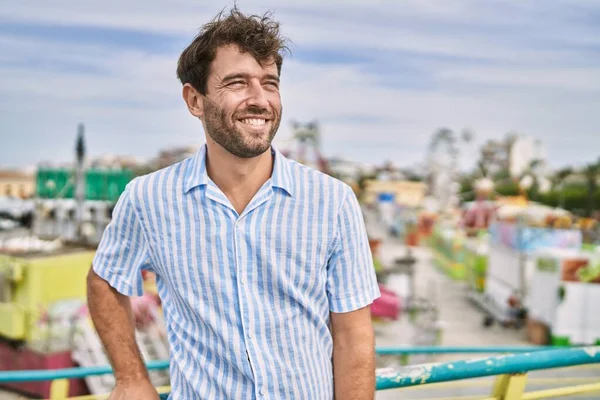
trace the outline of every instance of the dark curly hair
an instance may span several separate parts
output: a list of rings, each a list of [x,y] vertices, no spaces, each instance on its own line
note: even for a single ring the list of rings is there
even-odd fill
[[[177,75],[182,84],[188,83],[205,96],[207,89],[207,81],[210,71],[210,67],[216,56],[217,49],[222,46],[234,44],[238,46],[240,51],[250,53],[261,65],[273,58],[280,75],[284,51],[289,51],[287,40],[280,35],[278,22],[273,21],[268,13],[261,16],[253,15],[247,16],[234,7],[226,17],[221,11],[211,22],[204,25],[199,33],[192,42],[182,53],[178,62]]]

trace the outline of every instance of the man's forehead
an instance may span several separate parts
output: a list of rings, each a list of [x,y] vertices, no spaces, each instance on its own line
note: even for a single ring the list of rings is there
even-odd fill
[[[244,52],[234,45],[226,45],[218,48],[212,67],[216,75],[223,77],[234,73],[256,75],[262,75],[273,74],[277,75],[277,68],[274,57],[272,57],[260,63],[248,52]]]

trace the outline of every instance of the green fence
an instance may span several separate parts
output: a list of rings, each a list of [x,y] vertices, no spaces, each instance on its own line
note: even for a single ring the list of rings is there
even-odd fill
[[[85,196],[87,200],[98,200],[116,202],[128,183],[133,179],[133,171],[126,169],[109,170],[101,169],[89,169],[85,171]],[[70,169],[58,168],[41,168],[37,170],[36,183],[36,193],[37,197],[43,199],[74,198],[75,171]]]

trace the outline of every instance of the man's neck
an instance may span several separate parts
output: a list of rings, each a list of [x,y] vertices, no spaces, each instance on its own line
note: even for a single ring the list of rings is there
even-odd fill
[[[271,177],[273,168],[273,156],[270,149],[264,153],[256,157],[246,159],[235,156],[228,152],[216,143],[207,143],[206,166],[208,175],[211,179],[228,198],[238,213],[241,214],[253,197],[267,180]]]

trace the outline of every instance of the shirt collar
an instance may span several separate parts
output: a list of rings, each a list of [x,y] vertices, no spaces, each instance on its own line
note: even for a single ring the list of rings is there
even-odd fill
[[[280,151],[273,146],[270,147],[274,155],[274,166],[272,176],[272,186],[277,187],[284,190],[291,196],[293,196],[292,177],[292,172],[291,161],[286,158]]]
[[[185,185],[184,189],[186,193],[195,187],[200,186],[207,185],[209,182],[206,166],[206,145],[202,145],[192,158],[187,167]],[[290,196],[293,195],[292,184],[292,172],[290,162],[281,152],[272,145],[271,150],[274,156],[274,165],[271,180],[271,186],[279,188],[287,192]]]

